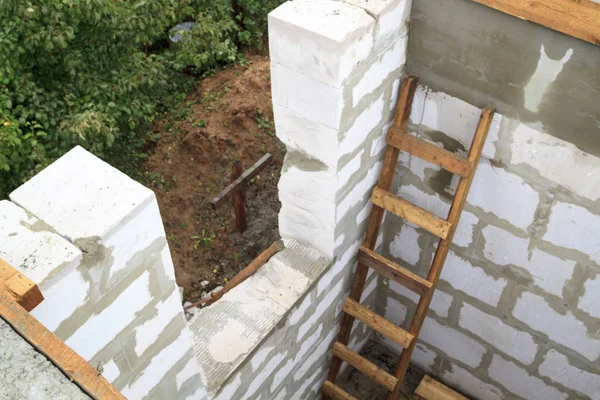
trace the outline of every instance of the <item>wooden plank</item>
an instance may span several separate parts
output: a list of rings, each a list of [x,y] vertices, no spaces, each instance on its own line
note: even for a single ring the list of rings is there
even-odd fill
[[[538,24],[600,46],[600,4],[585,0],[471,0],[506,13]]]
[[[409,74],[403,81],[399,93],[394,122],[394,126],[398,129],[405,130],[407,125],[415,91],[417,86],[418,77]],[[399,156],[399,150],[391,146],[387,146],[378,185],[384,189],[389,190],[392,183]],[[371,211],[365,237],[364,246],[370,249],[374,249],[379,232],[384,213],[382,208],[374,206]],[[363,291],[368,271],[367,267],[359,263],[355,275],[349,298],[359,302]],[[344,344],[348,343],[350,333],[353,321],[353,317],[348,314],[343,313],[340,329],[338,336],[338,342]],[[341,366],[341,359],[334,356],[332,359],[328,375],[328,380],[334,383]],[[325,392],[324,399],[328,398]]]
[[[353,300],[349,298],[347,298],[344,303],[343,311],[395,342],[406,348],[410,345],[414,337],[413,335],[377,314]]]
[[[397,382],[396,378],[390,374],[369,361],[339,342],[336,342],[333,347],[333,354],[345,361],[350,365],[389,390],[393,390]]]
[[[425,279],[417,275],[405,268],[368,249],[363,246],[359,250],[357,261],[373,269],[382,275],[406,287],[421,296],[425,295],[431,290],[432,284]]]
[[[323,387],[323,391],[325,395],[335,400],[359,400],[353,396],[352,396],[328,380],[325,380]]]
[[[221,205],[224,200],[231,194],[236,190],[237,186],[242,183],[245,183],[254,177],[265,167],[267,163],[271,158],[271,154],[267,153],[251,167],[242,173],[242,175],[225,188],[225,189],[211,200],[211,204],[214,209]]]
[[[494,109],[484,109],[481,114],[480,118],[470,150],[468,155],[468,159],[474,167],[472,167],[468,176],[461,178],[456,191],[448,216],[448,221],[452,224],[448,233],[447,239],[440,239],[427,279],[432,284],[432,288],[436,287],[444,264],[469,191],[489,130],[494,114]],[[432,299],[435,290],[431,290],[427,295],[421,297],[416,309],[409,331],[416,339],[420,332]],[[398,364],[394,374],[398,381],[402,382],[410,361],[411,356],[417,340],[414,340],[409,347],[403,350]],[[398,384],[393,391],[388,394],[386,400],[395,400],[400,390],[400,384]]]
[[[414,394],[414,399],[419,400],[468,400],[468,399],[437,381],[436,381],[427,375],[425,375],[421,381]]]
[[[15,300],[19,304],[28,311],[33,310],[38,304],[42,302],[44,298],[40,290],[36,284],[20,272],[1,259],[0,260],[0,287],[3,287]]]
[[[425,141],[416,137],[394,128],[390,128],[387,135],[387,143],[392,146],[436,165],[450,172],[464,177],[468,174],[472,166],[468,160],[459,155]]]
[[[0,317],[4,320],[20,335],[38,351],[44,355],[72,381],[78,385],[86,394],[95,399],[121,399],[125,400],[124,396],[115,389],[100,373],[32,316],[28,312],[25,308],[17,303],[6,289],[0,287]]]
[[[437,216],[426,210],[398,197],[391,193],[379,187],[374,188],[371,200],[374,204],[426,230],[443,239],[447,237],[451,224],[447,221]]]
[[[233,192],[233,202],[236,221],[236,224],[239,232],[242,233],[245,231],[247,224],[246,224],[245,201],[245,192],[244,194],[245,185],[242,181]],[[234,182],[243,174],[241,163],[240,161],[235,161],[232,167],[232,182]]]

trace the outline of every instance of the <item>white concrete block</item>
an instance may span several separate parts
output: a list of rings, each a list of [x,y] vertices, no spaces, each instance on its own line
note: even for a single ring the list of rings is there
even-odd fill
[[[540,287],[548,292],[562,297],[562,291],[564,286],[572,277],[576,262],[561,259],[535,248],[529,251],[529,240],[515,236],[504,230],[490,225],[483,228],[483,235],[485,239],[484,255],[491,261],[499,265],[514,265],[519,266],[527,270],[531,275],[536,285]]]
[[[297,381],[303,378],[306,374],[319,358],[323,356],[329,349],[337,335],[337,330],[332,330],[323,340],[313,352],[303,363],[300,367],[294,374],[294,380]]]
[[[441,324],[428,316],[425,321],[420,335],[420,339],[445,353],[449,356],[462,362],[471,367],[475,368],[479,366],[483,356],[486,351],[484,347],[476,341],[453,329],[448,326]]]
[[[288,150],[292,149],[305,154],[309,157],[320,161],[327,165],[329,168],[334,169],[337,165],[338,158],[337,157],[338,133],[337,131],[313,120],[277,104],[273,104],[274,119],[277,137],[287,146]]]
[[[358,148],[364,145],[368,136],[380,123],[383,115],[384,103],[383,95],[371,104],[357,116],[353,124],[347,131],[342,134],[342,138],[339,145],[339,151],[338,158],[353,152]]]
[[[334,214],[335,190],[336,185],[335,176],[329,172],[319,171],[306,172],[290,166],[287,171],[283,172],[278,185],[279,189],[279,197],[282,203],[282,207],[279,216],[279,228],[282,239],[295,239],[318,250],[329,257],[333,257],[333,244],[335,216]]]
[[[293,308],[288,316],[288,322],[290,325],[294,325],[298,323],[304,316],[305,318],[305,313],[309,306],[312,305],[313,299],[310,293],[304,297],[301,303]]]
[[[404,199],[436,215],[441,218],[447,218],[450,205],[444,202],[437,193],[433,194],[426,193],[413,185],[402,185],[398,190],[398,195]]]
[[[530,166],[538,171],[544,177],[585,198],[595,201],[600,198],[600,158],[580,150],[575,145],[539,131],[520,123],[513,134],[513,140],[511,146],[511,163],[516,165],[523,164]]]
[[[404,286],[390,279],[389,284],[389,288],[392,293],[395,293],[410,300],[414,303],[418,302],[420,298],[419,295],[413,292]]]
[[[364,179],[355,185],[354,187],[343,199],[339,200],[336,209],[336,222],[339,222],[344,217],[348,210],[362,201],[368,191],[369,192],[376,183],[380,174],[382,162],[380,160],[369,169]]]
[[[579,298],[578,307],[593,317],[600,318],[600,308],[598,304],[600,299],[600,275],[598,275],[593,279],[587,280],[584,285],[585,291],[583,295]]]
[[[299,73],[334,86],[341,86],[358,64],[370,55],[373,45],[373,33],[375,26],[375,21],[361,9],[341,2],[305,0],[284,3],[269,14],[269,44],[271,60],[294,69]]]
[[[77,146],[10,194],[12,201],[18,204],[44,221],[60,234],[73,242],[79,238],[104,237],[129,217],[136,208],[154,199],[154,193],[82,148]]]
[[[133,257],[142,253],[151,245],[156,245],[157,241],[161,240],[163,244],[166,244],[164,228],[156,199],[153,198],[141,205],[133,212],[124,218],[123,222],[104,237],[100,243],[111,250],[111,255],[113,259],[110,268],[110,278],[113,278],[118,272],[123,271],[129,266],[128,262]]]
[[[199,373],[199,369],[197,360],[196,360],[195,356],[190,359],[182,369],[176,375],[176,380],[177,388],[180,389],[186,381]]]
[[[469,204],[479,207],[485,211],[490,212],[503,219],[515,226],[524,230],[533,222],[534,214],[539,201],[539,194],[519,176],[509,173],[503,169],[494,167],[486,160],[481,160],[475,175],[467,200]]]
[[[129,399],[142,399],[159,383],[162,377],[190,350],[191,336],[188,329],[184,329],[176,339],[170,344],[165,347],[160,353],[153,357],[147,368],[138,376],[136,380],[130,383],[121,390],[122,394]]]
[[[0,204],[0,241],[2,245],[0,249],[0,257],[14,268],[20,270],[43,290],[48,290],[51,285],[50,279],[57,274],[62,275],[67,274],[78,266],[82,258],[81,251],[59,235],[55,233],[36,217],[27,215],[24,209],[4,199]]]
[[[415,347],[411,358],[411,362],[426,372],[431,372],[436,360],[437,354],[432,350],[420,343],[418,343]]]
[[[78,353],[85,359],[89,361],[94,355],[110,342],[125,328],[135,320],[136,313],[142,310],[152,299],[149,289],[149,284],[150,274],[146,271],[128,287],[109,305],[99,313],[91,316],[74,334],[65,340],[65,343]]]
[[[362,240],[358,240],[350,246],[339,258],[334,264],[330,266],[326,273],[319,279],[317,286],[317,296],[320,296],[325,290],[329,291],[332,287],[339,282],[333,280],[342,270],[347,270],[349,274],[352,269],[353,265],[349,265],[351,262],[355,264],[355,259],[358,249],[362,244]],[[343,279],[343,277],[339,277],[339,279]]]
[[[382,153],[382,152],[386,146],[386,138],[387,132],[393,123],[394,122],[389,122],[391,123],[386,124],[383,129],[381,134],[374,139],[371,144],[370,157],[375,157]]]
[[[441,167],[439,167],[407,152],[401,152],[399,158],[398,164],[404,167],[417,176],[422,180],[420,181],[425,181],[426,177],[441,170]],[[403,174],[405,173],[402,169],[398,173]],[[408,132],[414,136],[417,135],[413,132]]]
[[[534,360],[538,347],[530,334],[516,329],[508,325],[500,319],[486,313],[464,302],[460,310],[459,325],[463,328],[473,333],[482,339],[482,340],[491,344],[499,350],[527,365],[531,364]]]
[[[337,185],[339,189],[347,185],[351,177],[357,172],[358,172],[361,166],[361,158],[364,153],[364,149],[362,149],[338,171],[337,178]]]
[[[472,244],[474,239],[473,235],[475,226],[479,220],[475,215],[467,211],[463,211],[459,221],[458,226],[453,239],[453,243],[461,247],[468,247]]]
[[[438,315],[447,319],[449,310],[452,304],[453,299],[452,296],[443,291],[438,289],[435,292],[430,305],[430,309],[434,311]]]
[[[495,354],[494,354],[488,373],[490,377],[503,386],[510,392],[529,400],[543,400],[554,399],[552,400],[566,399],[567,395],[561,392],[555,388],[547,385],[540,379],[531,375],[525,370]]]
[[[72,315],[75,311],[86,303],[89,295],[90,283],[84,279],[81,272],[74,270],[64,277],[63,274],[52,277],[46,281],[48,285],[41,286],[41,290],[45,300],[30,312],[33,316],[51,331],[55,331],[60,325],[64,321]]]
[[[330,128],[336,129],[339,128],[342,110],[344,105],[343,92],[343,88],[331,86],[327,84],[313,79],[276,62],[271,62],[271,68],[272,98],[273,104],[281,106],[290,110],[306,118],[322,124]]]
[[[420,86],[418,90],[427,91],[423,114],[420,124],[430,129],[442,132],[462,143],[469,150],[482,110],[459,99],[446,94],[442,92],[436,92],[430,91]],[[502,119],[501,114],[496,114],[493,118],[483,152],[483,157],[491,159],[495,157],[495,148],[494,144],[498,139],[499,132]]]
[[[357,226],[363,223],[370,215],[373,206],[371,202],[370,201],[365,204],[365,205],[361,211],[357,214],[356,220],[356,224]]]
[[[112,383],[116,379],[117,379],[120,374],[120,371],[116,363],[112,359],[105,363],[102,367],[102,375],[108,382]]]
[[[169,323],[176,317],[183,318],[183,311],[178,292],[174,291],[165,301],[159,302],[156,306],[156,315],[136,328],[135,332],[136,342],[135,351],[137,355],[141,357],[144,352],[154,343],[160,338],[161,334]]]
[[[412,1],[408,0],[396,0],[392,1],[382,0],[345,0],[343,1],[365,10],[377,20],[377,24],[375,38],[375,45],[376,51],[387,46],[391,42],[397,40],[400,33],[407,29],[407,24],[410,14]]]
[[[405,35],[401,38],[396,38],[395,42],[390,48],[385,50],[382,57],[375,61],[371,67],[366,71],[364,75],[352,90],[353,107],[356,107],[362,98],[368,94],[373,92],[395,71],[396,75],[400,76],[400,72],[406,61],[406,48],[408,36]]]
[[[580,393],[594,400],[600,399],[600,375],[579,369],[571,365],[567,357],[552,348],[545,356],[543,361],[539,368],[540,375],[550,378],[551,380]]]
[[[391,255],[405,263],[416,266],[421,256],[422,252],[418,242],[419,238],[422,236],[416,229],[409,225],[405,224],[400,228],[400,230],[394,237],[393,241],[390,243],[389,248]]]
[[[589,256],[592,261],[600,264],[600,237],[597,233],[600,225],[600,216],[593,214],[585,208],[572,204],[558,202],[553,206],[546,232],[543,239],[559,246],[577,250]]]
[[[524,292],[518,300],[513,312],[514,317],[522,321],[533,329],[541,332],[547,335],[549,339],[554,341],[579,353],[589,360],[594,362],[600,355],[600,340],[592,337],[583,323],[581,322],[569,311],[564,314],[558,313],[545,302],[543,298],[528,292]]]
[[[390,321],[397,325],[402,325],[404,322],[407,314],[407,310],[405,306],[400,302],[392,297],[388,297],[384,315],[385,318]]]
[[[269,339],[267,342],[263,343],[259,348],[252,356],[250,359],[251,370],[254,372],[257,372],[259,368],[266,359],[272,357],[271,352],[276,348]]]
[[[294,359],[289,359],[286,363],[279,367],[273,378],[273,381],[271,385],[271,392],[273,392],[283,383],[284,379],[288,377],[293,368],[297,365]]]
[[[494,386],[484,382],[475,377],[472,373],[453,363],[452,362],[450,370],[445,370],[442,376],[444,381],[456,387],[463,393],[474,399],[487,400],[504,400],[504,395],[500,390]]]
[[[496,279],[492,276],[487,274],[482,268],[475,266],[465,259],[450,251],[448,254],[447,259],[441,274],[441,279],[447,282],[456,289],[462,291],[468,295],[473,297],[493,306],[497,305],[503,290],[507,284],[507,280],[503,278]]]

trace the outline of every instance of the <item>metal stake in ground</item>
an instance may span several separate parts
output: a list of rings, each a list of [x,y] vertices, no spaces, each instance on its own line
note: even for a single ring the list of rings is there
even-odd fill
[[[242,181],[233,192],[233,202],[236,220],[236,225],[241,234],[244,232],[247,226],[246,222],[245,203],[245,185]],[[242,167],[240,161],[235,161],[232,168],[232,182],[235,182],[242,174]]]

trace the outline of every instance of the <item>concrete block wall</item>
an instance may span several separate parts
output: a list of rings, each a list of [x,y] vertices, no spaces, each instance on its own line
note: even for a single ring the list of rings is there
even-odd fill
[[[288,245],[298,242],[319,252],[332,263],[324,272],[310,279],[308,289],[286,312],[284,316],[214,394],[208,396],[219,399],[247,398],[260,399],[312,399],[318,397],[329,366],[332,346],[338,332],[343,300],[348,294],[357,250],[362,242],[369,210],[369,193],[377,181],[383,155],[384,135],[392,119],[400,80],[404,70],[410,0],[355,1],[302,0],[285,3],[269,15],[269,32],[274,116],[277,134],[288,149],[278,190],[282,206],[279,218],[281,236]],[[356,324],[349,347],[358,350],[371,338],[371,332],[363,324]],[[373,305],[377,281],[375,275],[370,275],[362,303]],[[268,264],[263,274],[270,274]]]
[[[190,332],[184,317],[171,259],[156,199],[152,192],[81,148],[76,147],[12,193],[9,201],[0,201],[0,256],[38,284],[46,299],[31,314],[95,367],[129,399],[156,398],[183,398],[200,390],[199,368],[195,358]]]
[[[356,252],[362,243],[370,208],[369,195],[379,177],[384,144],[383,138],[392,120],[400,81],[404,71],[411,0],[338,1],[318,0],[288,1],[269,15],[269,32],[274,115],[277,135],[288,148],[278,189],[282,207],[279,217],[280,233],[284,240],[295,239],[333,259],[333,266],[324,273],[309,296],[313,305],[305,305],[305,319],[313,324],[307,335],[320,331],[308,359],[300,371],[294,374],[292,383],[284,386],[288,396],[295,398],[315,398],[326,375],[330,357],[330,349],[336,337],[343,299],[348,295],[356,262]],[[356,324],[351,348],[358,350],[371,338],[371,331],[361,324]],[[373,302],[376,277],[370,274],[362,302],[369,305]],[[296,388],[304,384],[305,392],[301,397]]]
[[[600,399],[600,291],[600,259],[598,255],[600,216],[600,158],[579,149],[572,144],[498,113],[495,118],[450,252],[412,361],[449,385],[476,399]],[[415,96],[409,128],[411,133],[463,155],[468,150],[481,110],[455,97],[420,86]],[[399,196],[446,218],[458,179],[435,166],[404,153],[398,165],[395,183]],[[429,269],[438,241],[431,235],[393,216],[388,216],[382,250],[384,254],[423,276]],[[407,327],[419,298],[401,286],[380,277],[377,289],[376,311]],[[392,348],[393,344],[378,337]]]

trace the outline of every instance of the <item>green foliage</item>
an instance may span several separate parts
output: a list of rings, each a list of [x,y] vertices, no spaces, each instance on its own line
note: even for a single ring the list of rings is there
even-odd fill
[[[235,18],[231,0],[0,0],[0,199],[29,177],[76,145],[81,145],[129,173],[144,156],[145,148],[155,139],[147,134],[147,127],[159,114],[185,99],[186,92],[194,87],[180,70],[201,77],[238,60],[239,45],[260,46],[266,32],[266,15],[279,1],[238,1],[242,11]],[[168,36],[173,26],[182,21],[196,21],[195,27],[179,42],[171,45]]]

